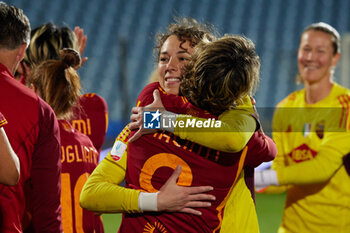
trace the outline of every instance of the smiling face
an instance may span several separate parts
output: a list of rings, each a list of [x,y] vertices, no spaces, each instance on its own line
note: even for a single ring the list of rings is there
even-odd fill
[[[167,93],[172,94],[179,95],[179,89],[182,77],[181,77],[183,70],[184,65],[188,62],[191,56],[194,52],[194,48],[190,46],[190,42],[186,41],[185,43],[181,43],[181,41],[174,35],[170,35],[161,47],[160,52],[158,64],[159,81],[160,85]]]
[[[334,52],[333,43],[333,36],[322,31],[310,30],[303,33],[302,35],[298,52],[298,64],[299,72],[301,76],[304,83],[311,84],[323,82],[330,82],[331,78],[331,74],[333,69],[336,65],[339,59],[340,54]]]

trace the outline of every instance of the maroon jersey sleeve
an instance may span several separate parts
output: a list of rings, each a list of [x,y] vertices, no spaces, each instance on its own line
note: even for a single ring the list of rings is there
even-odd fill
[[[136,106],[140,107],[144,107],[147,105],[152,103],[154,99],[153,98],[153,91],[157,89],[161,89],[159,83],[160,82],[154,82],[149,84],[148,84],[141,92],[137,99],[136,104]]]
[[[255,202],[254,178],[254,168],[260,165],[261,163],[271,161],[274,159],[277,154],[277,149],[275,144],[271,138],[266,135],[259,129],[253,135],[247,144],[248,150],[246,157],[244,170],[245,172],[245,181],[247,186],[251,193],[252,198]]]
[[[261,163],[271,161],[274,159],[277,154],[277,149],[275,144],[271,138],[263,133],[260,129],[253,134],[253,135],[247,144],[248,148],[248,151],[245,163],[246,166],[252,167],[256,167],[260,165]]]
[[[108,107],[106,102],[104,98],[96,94],[92,93],[88,93],[81,96],[79,100],[80,106],[74,109],[74,118],[71,122],[72,126],[90,138],[99,153],[104,142],[108,126]]]
[[[32,222],[35,232],[62,232],[61,217],[60,195],[61,193],[61,182],[60,175],[61,171],[60,150],[60,140],[58,124],[55,114],[48,104],[39,98],[39,105],[41,106],[39,116],[39,136],[32,157],[31,179],[32,189]]]
[[[186,98],[184,97],[179,96],[171,94],[168,94],[160,87],[159,82],[153,82],[155,83],[148,84],[142,91],[137,99],[137,106],[142,107],[144,107],[150,104],[154,101],[153,95],[153,91],[155,90],[159,90],[160,96],[163,104],[165,108],[169,111],[177,113],[186,113],[185,109],[187,105],[188,102]]]

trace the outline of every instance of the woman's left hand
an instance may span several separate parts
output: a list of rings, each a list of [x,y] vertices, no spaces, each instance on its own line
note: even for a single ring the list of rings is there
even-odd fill
[[[130,120],[132,121],[129,125],[129,130],[134,130],[138,129],[138,130],[127,142],[131,142],[135,141],[143,135],[146,134],[150,134],[156,132],[156,130],[154,129],[144,129],[143,126],[143,113],[144,109],[151,109],[155,111],[158,110],[161,112],[164,108],[164,107],[161,100],[159,91],[158,90],[154,90],[153,95],[154,101],[150,104],[143,108],[144,107],[133,107],[132,110],[132,115],[130,116]]]

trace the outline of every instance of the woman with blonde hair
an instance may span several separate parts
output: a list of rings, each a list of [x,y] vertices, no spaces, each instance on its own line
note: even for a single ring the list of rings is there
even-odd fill
[[[305,28],[300,38],[297,61],[298,61],[299,81],[303,82],[304,88],[290,94],[277,105],[273,120],[273,138],[277,144],[278,153],[272,165],[271,170],[266,170],[256,173],[256,185],[261,186],[275,185],[267,188],[266,192],[280,188],[287,191],[286,203],[280,228],[278,232],[284,233],[309,232],[348,232],[350,228],[350,178],[343,163],[343,159],[350,151],[349,103],[350,99],[350,90],[334,82],[334,69],[340,57],[340,36],[336,29],[325,23],[321,22],[312,24]]]

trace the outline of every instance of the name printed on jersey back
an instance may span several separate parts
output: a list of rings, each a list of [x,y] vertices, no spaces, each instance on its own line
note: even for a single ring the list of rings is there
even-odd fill
[[[97,165],[99,160],[98,159],[99,154],[98,153],[95,148],[91,147],[83,146],[83,145],[79,147],[78,145],[69,145],[67,146],[61,146],[62,154],[61,162],[71,163],[74,162],[83,162],[92,163]]]
[[[86,120],[81,119],[77,120],[72,120],[72,124],[73,128],[77,129],[79,131],[84,134],[89,136],[90,134],[91,136],[91,126],[90,119],[88,118],[86,118]]]

